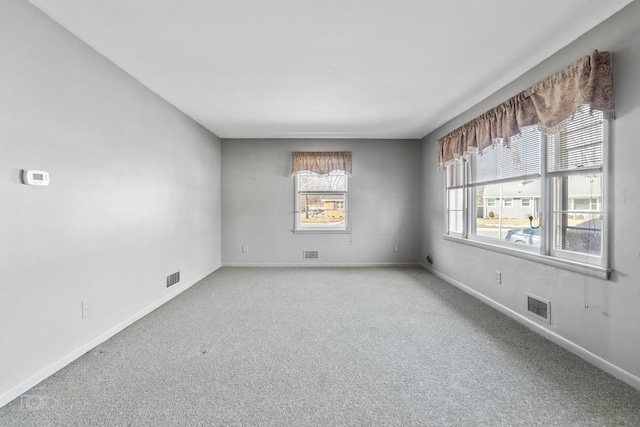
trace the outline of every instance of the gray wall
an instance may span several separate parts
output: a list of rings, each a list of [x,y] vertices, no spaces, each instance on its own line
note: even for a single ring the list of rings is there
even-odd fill
[[[308,140],[223,140],[222,144],[222,182],[223,206],[222,259],[223,265],[374,265],[416,263],[419,252],[420,195],[420,140],[338,140],[334,139]],[[353,230],[351,234],[293,234],[293,180],[291,176],[291,155],[292,151],[353,151],[353,176],[351,180],[351,222]],[[320,250],[320,258],[316,261],[303,261],[302,252],[306,250]],[[249,245],[249,253],[242,253],[242,244]],[[399,252],[393,252],[393,245],[399,245]]]
[[[637,29],[640,18],[640,1],[634,3],[494,95],[425,137],[423,141],[423,177],[424,193],[435,196],[425,199],[422,241],[422,258],[432,251],[434,259],[433,270],[504,311],[526,322],[525,292],[551,300],[552,325],[544,325],[533,321],[530,326],[640,389],[640,268],[639,229],[640,196],[637,161],[640,157],[638,130],[640,118],[640,36]],[[613,133],[611,163],[613,173],[610,197],[612,220],[612,263],[614,272],[609,282],[501,254],[444,240],[442,236],[444,228],[444,172],[436,170],[436,139],[545,77],[589,53],[594,49],[613,52],[617,120],[612,125]],[[502,285],[495,285],[495,270],[502,271]],[[585,297],[589,307],[585,309]]]
[[[220,140],[215,137],[54,23],[26,1],[0,0],[0,217],[0,405],[14,397],[156,306],[220,266]],[[50,187],[30,187],[20,183],[20,169],[44,169],[52,175]],[[166,275],[181,270],[181,282],[168,290],[165,285]],[[81,301],[90,300],[92,315],[82,320]]]

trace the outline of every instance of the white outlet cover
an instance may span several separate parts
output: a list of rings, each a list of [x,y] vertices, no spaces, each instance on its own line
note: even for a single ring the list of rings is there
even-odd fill
[[[91,305],[90,301],[83,301],[82,304],[82,318],[85,318],[91,315]]]

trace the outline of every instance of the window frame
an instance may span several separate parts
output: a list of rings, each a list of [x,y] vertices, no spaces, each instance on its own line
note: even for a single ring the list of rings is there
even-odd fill
[[[301,177],[307,175],[306,173],[300,173],[293,176],[293,185],[294,189],[293,194],[294,204],[293,227],[292,232],[296,234],[351,234],[350,203],[350,181],[351,177],[345,171],[337,170],[332,172],[340,172],[345,180],[345,186],[344,190],[300,190],[300,186],[299,182]],[[329,225],[323,226],[304,226],[300,220],[302,211],[301,204],[301,196],[306,195],[318,195],[339,196],[343,196],[344,226],[333,226]],[[315,174],[320,176],[323,174]]]
[[[554,183],[558,176],[565,176],[581,172],[572,171],[547,173],[547,136],[541,132],[540,207],[539,223],[543,226],[540,234],[541,242],[539,249],[535,246],[525,247],[499,239],[484,238],[473,234],[475,225],[470,210],[474,209],[475,203],[470,203],[475,195],[474,186],[469,183],[467,179],[471,167],[468,160],[464,161],[464,176],[463,189],[464,199],[463,228],[461,233],[449,233],[446,226],[443,237],[448,240],[523,258],[536,262],[608,280],[611,272],[609,256],[610,224],[609,215],[610,205],[608,201],[610,176],[609,163],[609,154],[611,142],[611,120],[603,118],[603,156],[602,167],[591,170],[599,170],[602,175],[601,188],[601,194],[588,196],[596,199],[596,206],[600,209],[602,219],[600,256],[591,255],[560,249],[553,248],[553,217],[555,208],[554,199]],[[445,204],[445,217],[449,218],[449,205]],[[445,174],[445,199],[449,189]],[[590,211],[593,206],[593,201],[590,201]],[[504,205],[504,200],[499,205]]]

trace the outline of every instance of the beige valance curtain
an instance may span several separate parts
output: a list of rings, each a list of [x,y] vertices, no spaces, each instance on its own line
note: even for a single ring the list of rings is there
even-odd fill
[[[309,171],[320,174],[326,174],[332,171],[339,170],[344,171],[349,176],[351,176],[352,170],[352,152],[293,152],[292,159],[292,176],[304,171]]]
[[[614,119],[614,102],[611,63],[611,53],[594,51],[591,55],[586,56],[562,70],[535,85],[448,134],[437,141],[437,165],[439,169],[457,158],[466,157],[473,149],[479,152],[492,145],[498,143],[508,144],[511,137],[517,135],[523,127],[537,124],[542,132],[550,134],[557,133],[570,121],[574,113],[582,106],[587,105],[592,110],[601,110],[606,119]]]

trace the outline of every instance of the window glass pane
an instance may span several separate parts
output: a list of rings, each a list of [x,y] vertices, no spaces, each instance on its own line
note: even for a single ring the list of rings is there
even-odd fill
[[[448,206],[450,210],[463,210],[463,189],[452,189],[448,191]]]
[[[534,216],[533,225],[538,226],[538,213],[540,204],[541,190],[540,178],[529,180],[521,180],[495,184],[481,185],[475,187],[475,209],[476,215],[473,221],[475,226],[473,234],[479,237],[540,247],[540,229],[533,229],[529,220],[529,216]],[[515,197],[524,197],[530,201],[529,206],[525,206],[512,202]],[[494,207],[489,205],[488,200],[498,200]]]
[[[459,188],[447,190],[448,218],[448,229],[450,233],[462,233],[463,229],[463,212],[464,208],[463,203],[463,189]]]
[[[345,226],[345,194],[305,194],[303,193],[299,195],[300,199],[300,224],[305,227]]]
[[[602,236],[602,222],[601,218],[577,219],[573,215],[566,213],[557,213],[555,220],[555,227],[556,231],[555,248],[588,255],[601,256]]]
[[[322,175],[309,172],[297,175],[298,183],[298,191],[347,191],[347,175],[342,171],[334,171],[327,174]]]
[[[462,233],[463,229],[463,211],[449,211],[449,232],[452,233],[458,233],[456,234]]]
[[[554,187],[555,191],[554,232],[554,248],[597,256],[601,256],[602,236],[602,172],[564,176],[556,178]]]

